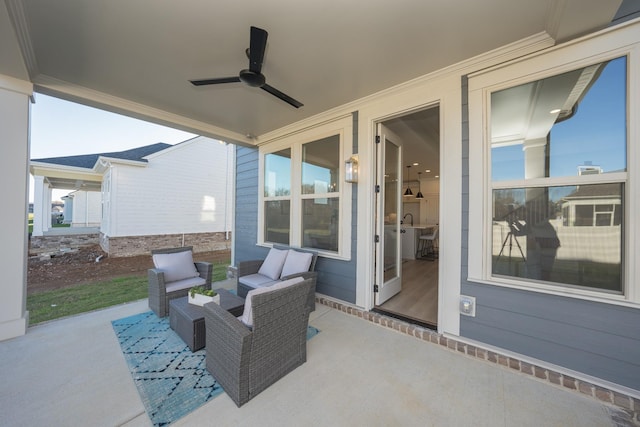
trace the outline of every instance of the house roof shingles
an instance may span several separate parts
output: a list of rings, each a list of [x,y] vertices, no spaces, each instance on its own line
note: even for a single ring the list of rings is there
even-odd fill
[[[605,183],[603,184],[581,185],[577,187],[577,189],[562,199],[567,200],[581,198],[609,197],[620,198],[621,196],[621,183]]]
[[[158,143],[118,152],[102,153],[50,158],[32,159],[32,161],[68,166],[90,169],[92,169],[100,156],[105,157],[144,162],[148,161],[144,157],[171,147],[171,145],[166,143]]]

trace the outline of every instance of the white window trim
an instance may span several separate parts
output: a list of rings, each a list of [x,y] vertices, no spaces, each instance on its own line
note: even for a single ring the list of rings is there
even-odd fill
[[[640,86],[640,43],[636,34],[637,26],[630,25],[607,30],[534,55],[470,75],[469,80],[469,158],[482,160],[469,162],[469,254],[477,254],[468,258],[468,280],[474,282],[620,305],[637,308],[640,303],[640,281],[637,277],[640,251],[640,229],[636,220],[640,207],[640,152],[637,148],[639,115],[638,96]],[[623,275],[625,288],[623,295],[619,295],[523,280],[491,276],[490,224],[491,212],[491,190],[500,186],[510,187],[517,183],[513,181],[496,184],[491,182],[489,148],[487,144],[490,119],[490,97],[492,92],[555,75],[589,65],[610,60],[622,56],[627,56],[627,173],[607,174],[608,181],[625,181],[625,227]],[[575,185],[575,177],[544,179],[544,185]],[[579,181],[584,184],[589,180],[584,176]],[[529,180],[526,186],[530,186],[533,180]]]
[[[259,181],[257,235],[257,245],[271,247],[273,243],[264,241],[264,201],[283,199],[290,200],[290,247],[301,247],[302,243],[301,227],[302,200],[315,197],[339,198],[340,207],[339,212],[339,221],[338,252],[333,252],[311,248],[323,257],[344,260],[351,260],[351,240],[352,184],[345,182],[344,177],[344,163],[352,155],[353,139],[353,123],[350,115],[284,137],[272,142],[264,144],[259,147]],[[322,195],[301,195],[302,148],[304,144],[339,134],[340,140],[339,178],[340,180],[339,191]],[[264,197],[264,159],[266,155],[288,148],[291,148],[291,195],[284,197]]]

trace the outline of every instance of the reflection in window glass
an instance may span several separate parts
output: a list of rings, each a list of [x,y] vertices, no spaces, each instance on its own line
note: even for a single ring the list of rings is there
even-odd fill
[[[493,190],[493,199],[492,252],[493,274],[558,283],[621,293],[623,289],[622,282],[622,249],[623,245],[622,200],[624,185],[620,183],[540,188],[518,188]]]
[[[491,152],[492,160],[492,180],[495,181],[513,179],[524,179],[524,152],[521,145],[511,145],[509,146],[493,147]]]
[[[285,149],[274,153],[266,154],[264,158],[264,197],[287,196],[291,194],[291,149]]]
[[[302,194],[319,194],[335,192],[339,191],[338,185],[339,179],[340,138],[338,134],[330,137],[304,144],[302,147]]]
[[[276,201],[269,201],[265,202],[265,225],[264,230],[265,234],[264,239],[267,242],[284,244],[288,245],[290,240],[290,200],[278,200]]]
[[[338,248],[339,216],[339,197],[326,198],[303,199],[302,231],[303,235],[303,246],[305,247],[337,252]]]
[[[492,93],[491,98],[491,150],[492,180],[497,181],[551,177],[558,177],[626,171],[626,57],[621,57],[613,60]]]

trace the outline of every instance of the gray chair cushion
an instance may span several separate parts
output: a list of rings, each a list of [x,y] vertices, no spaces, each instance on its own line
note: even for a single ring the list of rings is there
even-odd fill
[[[288,253],[281,272],[281,277],[285,277],[294,274],[306,272],[308,271],[312,261],[313,255],[312,253],[296,251],[297,250],[289,249]]]
[[[161,254],[154,254],[152,258],[156,269],[162,270],[164,273],[164,278],[166,282],[171,282],[189,278],[198,277],[199,275],[198,271],[195,267],[191,251],[184,251],[180,252]]]
[[[191,288],[191,287],[204,285],[206,284],[206,280],[200,277],[194,277],[171,282],[166,284],[166,292],[170,293],[179,290]]]
[[[281,274],[284,263],[287,256],[288,252],[287,250],[282,250],[271,248],[268,254],[260,268],[258,273],[268,277],[274,280],[279,279]]]
[[[274,284],[279,280],[274,280],[268,277],[258,273],[254,274],[243,276],[238,279],[239,282],[250,287],[255,288],[267,286]]]
[[[255,295],[264,293],[294,285],[305,280],[301,277],[295,277],[295,278],[283,281],[279,281],[272,285],[267,287],[263,287],[255,289],[249,291],[245,300],[245,304],[243,314],[241,320],[246,326],[251,327],[253,326],[252,298]]]

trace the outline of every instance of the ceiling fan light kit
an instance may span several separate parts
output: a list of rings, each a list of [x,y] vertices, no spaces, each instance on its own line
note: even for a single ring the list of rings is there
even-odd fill
[[[249,59],[249,68],[241,70],[238,76],[232,77],[215,78],[192,80],[189,81],[195,86],[199,86],[242,82],[251,87],[257,87],[262,89],[283,101],[296,108],[303,107],[302,103],[271,86],[266,83],[266,78],[261,72],[267,42],[268,34],[266,30],[251,26],[250,47],[246,52]]]

